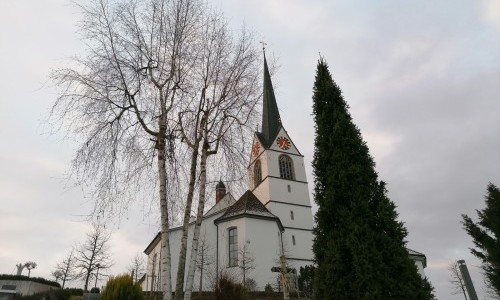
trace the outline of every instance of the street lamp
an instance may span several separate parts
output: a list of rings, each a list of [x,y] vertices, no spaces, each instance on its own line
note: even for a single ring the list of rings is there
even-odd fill
[[[96,265],[97,270],[96,275],[95,284],[94,288],[96,288],[98,279],[98,275],[99,269],[101,266],[99,263],[97,264]]]

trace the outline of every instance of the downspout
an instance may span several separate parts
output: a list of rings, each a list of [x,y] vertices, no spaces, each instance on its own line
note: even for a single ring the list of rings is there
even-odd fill
[[[216,289],[218,288],[219,284],[219,270],[218,266],[219,258],[219,252],[218,254],[219,246],[218,248],[219,242],[219,238],[218,223],[216,223],[216,243]]]

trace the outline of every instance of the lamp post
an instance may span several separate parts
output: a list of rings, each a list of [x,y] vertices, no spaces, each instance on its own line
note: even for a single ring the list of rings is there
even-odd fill
[[[96,275],[95,284],[94,288],[96,288],[98,279],[98,275],[99,269],[101,266],[99,263],[97,264],[96,265],[97,270]]]

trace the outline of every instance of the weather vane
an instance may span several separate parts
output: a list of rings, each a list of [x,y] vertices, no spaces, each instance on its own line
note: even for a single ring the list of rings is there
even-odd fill
[[[268,43],[263,42],[265,41],[260,41],[261,45],[262,43],[262,48],[265,53],[265,48],[267,44]]]

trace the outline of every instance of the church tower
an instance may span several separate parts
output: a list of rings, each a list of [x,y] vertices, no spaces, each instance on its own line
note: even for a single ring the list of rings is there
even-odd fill
[[[262,117],[261,132],[255,132],[248,171],[249,183],[249,188],[271,213],[279,218],[285,230],[282,237],[285,254],[291,266],[298,270],[300,266],[309,265],[313,262],[312,244],[313,238],[313,221],[308,186],[304,164],[304,158],[295,145],[282,124],[266,60],[264,55],[263,113]]]

